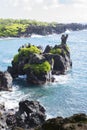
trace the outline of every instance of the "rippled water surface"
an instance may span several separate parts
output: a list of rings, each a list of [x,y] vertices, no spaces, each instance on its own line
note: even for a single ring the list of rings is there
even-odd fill
[[[71,70],[66,74],[68,75],[57,76],[56,78],[58,82],[57,83],[49,84],[42,86],[31,86],[29,85],[21,78],[13,83],[13,91],[11,92],[0,92],[0,102],[5,102],[6,107],[8,108],[12,108],[18,106],[18,102],[23,99],[31,99],[40,101],[46,108],[46,110],[48,117],[63,116],[65,117],[68,116],[72,115],[73,113],[84,112],[87,114],[87,31],[77,31],[75,32],[70,32],[68,40],[68,42],[67,42],[70,48],[71,53],[71,57],[73,64],[73,66]],[[54,46],[52,45],[58,44],[60,43],[60,39],[61,35],[51,35],[53,36],[37,37],[26,38],[4,39],[0,39],[0,70],[1,70],[5,71],[7,68],[7,66],[11,65],[11,61],[13,57],[17,52],[18,48],[23,44],[27,43],[31,43],[35,45],[41,45],[44,47],[43,48],[48,44]]]

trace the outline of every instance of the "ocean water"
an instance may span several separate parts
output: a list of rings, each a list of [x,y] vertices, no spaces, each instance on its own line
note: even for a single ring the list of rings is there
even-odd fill
[[[4,91],[0,92],[0,102],[4,102],[7,109],[8,108],[13,108],[18,106],[18,102],[21,100],[27,99],[32,100],[38,100],[46,109],[47,118],[53,117],[60,116],[66,117],[76,113],[86,113],[87,115],[87,30],[83,30],[85,31],[79,31],[71,32],[69,33],[69,37],[67,43],[70,48],[72,62],[73,64],[72,69],[65,75],[55,76],[57,82],[53,83],[50,83],[43,86],[32,86],[26,83],[25,79],[22,78],[24,77],[21,77],[13,82],[13,88],[12,92],[10,92]],[[27,43],[31,43],[35,45],[41,45],[44,49],[47,44],[48,44],[53,46],[60,43],[60,39],[61,35],[52,34],[54,35],[46,36],[39,36],[34,35],[30,38],[16,38],[0,39],[0,70],[5,71],[10,64],[11,66],[11,61],[13,57],[17,52],[18,48],[22,45]]]

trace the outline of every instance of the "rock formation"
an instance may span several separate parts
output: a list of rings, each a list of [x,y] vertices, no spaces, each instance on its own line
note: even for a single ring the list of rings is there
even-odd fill
[[[42,126],[37,128],[37,130],[87,130],[87,116],[86,115],[81,113],[82,114],[74,114],[73,116],[65,118],[59,117],[47,120],[45,123],[44,122]]]
[[[6,90],[4,91],[9,90],[12,88],[12,78],[9,72],[1,72],[0,70],[0,90]]]
[[[6,110],[4,105],[3,104],[1,105],[0,103],[0,130],[12,130],[17,127],[22,127],[20,128],[26,129],[33,128],[40,125],[45,122],[46,117],[45,112],[45,110],[43,106],[41,105],[40,104],[38,101],[30,101],[27,100],[19,102],[19,109],[17,110],[13,109],[9,110]]]
[[[87,115],[82,113],[76,114],[72,115],[74,116],[64,118],[62,117],[58,117],[46,120],[45,110],[43,106],[41,106],[39,102],[35,101],[32,101],[27,100],[19,102],[19,108],[15,110],[16,109],[6,110],[4,104],[0,104],[0,130],[87,130]]]
[[[11,74],[14,79],[20,75],[25,75],[27,76],[27,80],[29,84],[39,84],[37,85],[43,84],[47,82],[52,82],[54,81],[53,74],[59,75],[60,74],[65,74],[66,71],[72,66],[72,62],[71,61],[69,48],[66,43],[66,41],[65,42],[59,45],[55,45],[54,47],[48,46],[50,45],[46,46],[46,47],[44,51],[42,51],[41,47],[38,47],[30,44],[23,46],[18,49],[18,54],[15,55],[12,62],[12,67],[8,67],[8,70]],[[66,40],[66,38],[64,39]]]

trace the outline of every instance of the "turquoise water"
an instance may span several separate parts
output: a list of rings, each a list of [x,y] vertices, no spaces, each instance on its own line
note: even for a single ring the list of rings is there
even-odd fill
[[[80,113],[85,113],[87,114],[87,69],[87,31],[78,31],[74,32],[70,32],[68,40],[68,44],[70,48],[71,53],[71,57],[73,64],[73,66],[71,70],[67,74],[67,75],[56,76],[56,78],[57,82],[55,83],[50,84],[50,83],[43,86],[31,86],[26,83],[25,80],[22,79],[22,77],[18,80],[16,80],[13,84],[13,91],[11,92],[0,92],[0,102],[5,102],[6,107],[9,108],[13,108],[17,106],[18,106],[18,102],[23,99],[37,100],[39,101],[45,106],[47,115],[48,115],[48,119],[50,117],[62,116],[64,117],[72,115],[72,114],[82,112]],[[0,70],[4,70],[3,71],[7,69],[7,66],[11,65],[11,61],[13,57],[17,52],[18,48],[23,44],[27,43],[31,43],[35,45],[41,45],[44,47],[43,48],[48,44],[54,46],[52,45],[58,44],[60,43],[60,39],[61,35],[52,35],[50,36],[46,36],[42,37],[38,36],[34,36],[30,38],[21,38],[9,39],[11,38],[5,39],[0,39]]]

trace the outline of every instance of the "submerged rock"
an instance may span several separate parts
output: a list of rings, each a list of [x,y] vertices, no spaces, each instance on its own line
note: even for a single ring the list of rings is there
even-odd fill
[[[0,70],[0,90],[6,90],[4,91],[11,90],[12,86],[12,77],[9,72],[5,71],[7,72],[1,72]]]

